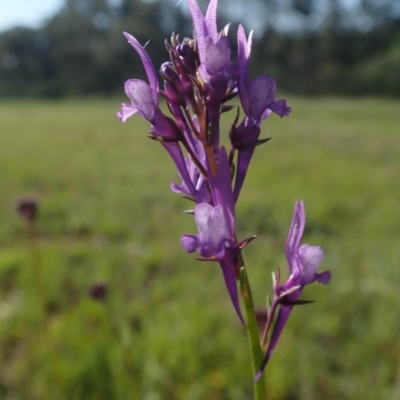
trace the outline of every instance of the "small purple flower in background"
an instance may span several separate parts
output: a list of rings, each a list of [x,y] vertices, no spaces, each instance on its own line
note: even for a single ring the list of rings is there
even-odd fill
[[[100,301],[105,299],[107,294],[107,284],[104,282],[99,282],[92,284],[88,290],[89,295],[92,299]]]
[[[32,198],[24,198],[22,199],[21,199],[17,202],[16,207],[17,211],[21,218],[29,222],[33,222],[36,218],[38,213],[38,202],[36,199]]]
[[[325,271],[321,273],[317,273],[318,268],[322,262],[324,255],[322,248],[318,246],[313,246],[306,244],[299,246],[303,235],[305,224],[305,213],[303,200],[295,203],[294,213],[286,244],[286,256],[290,275],[287,281],[282,285],[277,284],[274,289],[276,298],[279,304],[279,310],[277,318],[266,353],[256,379],[260,377],[275,348],[281,333],[293,308],[301,294],[304,286],[317,281],[324,284],[328,284],[331,279],[331,271]]]

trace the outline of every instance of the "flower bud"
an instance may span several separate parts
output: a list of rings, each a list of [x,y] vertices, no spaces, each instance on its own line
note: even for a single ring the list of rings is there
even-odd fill
[[[165,81],[164,90],[164,94],[167,100],[172,103],[185,107],[187,102],[184,89],[178,75],[174,69],[172,62],[164,62],[160,68],[160,72],[163,77]]]

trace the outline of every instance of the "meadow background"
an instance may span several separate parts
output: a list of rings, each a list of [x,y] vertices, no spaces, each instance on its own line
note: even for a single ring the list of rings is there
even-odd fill
[[[149,127],[139,116],[122,125],[115,116],[121,99],[65,99],[57,101],[1,100],[0,110],[0,398],[6,400],[25,399],[145,400],[182,399],[237,400],[252,399],[252,380],[246,335],[232,308],[218,266],[197,262],[182,250],[179,239],[183,233],[196,232],[192,217],[181,213],[191,205],[168,189],[171,181],[177,178],[171,161],[158,144],[145,138]],[[271,400],[309,400],[332,399],[398,400],[400,393],[400,266],[399,169],[400,149],[398,100],[326,98],[311,99],[288,96],[293,114],[282,120],[272,117],[264,124],[263,137],[272,136],[272,140],[257,150],[237,208],[237,226],[240,239],[255,233],[259,237],[244,250],[256,303],[263,307],[266,293],[271,293],[271,273],[279,265],[287,276],[284,248],[295,200],[304,199],[308,218],[304,242],[323,246],[326,255],[321,269],[331,269],[333,278],[329,286],[315,284],[305,289],[304,298],[317,300],[314,304],[295,309],[266,372]],[[16,201],[29,195],[38,199],[37,242],[33,250],[24,222],[15,212]],[[107,296],[102,302],[89,297],[88,288],[97,281],[107,283]],[[223,124],[226,132],[233,115],[227,114]]]
[[[252,375],[246,335],[234,312],[218,266],[197,261],[180,247],[181,234],[197,232],[192,216],[182,213],[193,205],[169,190],[170,183],[178,177],[172,163],[159,144],[146,138],[150,126],[138,116],[121,125],[115,114],[124,98],[122,85],[126,79],[144,77],[143,65],[121,33],[125,30],[135,35],[149,53],[157,69],[167,58],[163,40],[173,32],[193,36],[186,0],[65,0],[62,8],[36,27],[16,26],[0,32],[0,400],[252,400]],[[230,32],[234,55],[238,22],[255,31],[252,52],[251,76],[266,73],[274,76],[293,110],[289,118],[270,117],[263,126],[262,136],[274,139],[257,149],[237,207],[238,238],[259,235],[244,251],[257,307],[263,307],[271,290],[271,273],[280,266],[286,279],[285,242],[296,200],[305,200],[307,220],[304,242],[323,246],[326,256],[320,270],[331,269],[333,279],[328,286],[314,284],[305,289],[303,297],[316,303],[295,309],[266,370],[269,400],[398,400],[400,396],[400,166],[400,12],[397,0],[249,0],[243,1],[219,0],[218,27],[233,22]],[[15,208],[18,200],[34,197],[40,206],[33,239]],[[88,292],[95,284],[106,285],[105,298],[94,300]],[[225,114],[221,130],[227,133],[235,114]],[[198,0],[204,11],[209,0]]]

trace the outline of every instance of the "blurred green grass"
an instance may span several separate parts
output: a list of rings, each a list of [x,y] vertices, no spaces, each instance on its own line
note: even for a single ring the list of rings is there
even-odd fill
[[[0,103],[0,399],[230,399],[251,399],[252,380],[245,332],[237,322],[217,266],[198,262],[180,248],[180,235],[196,231],[191,217],[181,213],[192,206],[169,190],[169,183],[177,177],[171,162],[158,144],[145,138],[149,126],[138,117],[123,125],[115,117],[119,102],[115,99],[48,102],[10,101]],[[322,245],[326,253],[323,269],[332,269],[333,279],[329,286],[315,285],[306,288],[304,297],[316,300],[314,305],[296,308],[267,369],[268,392],[274,400],[365,399],[398,399],[400,395],[400,316],[399,305],[400,271],[399,165],[400,151],[398,101],[288,98],[293,111],[289,119],[270,118],[264,125],[263,135],[274,139],[257,150],[236,211],[239,238],[258,233],[258,239],[244,251],[257,305],[262,305],[271,289],[270,272],[280,265],[285,272],[284,246],[294,204],[299,198],[305,201],[307,216],[305,242]],[[15,202],[26,195],[40,199],[38,228],[42,290],[38,291],[25,226],[15,213]],[[107,301],[95,302],[87,296],[90,285],[101,280],[108,283]],[[229,129],[231,114],[224,118],[224,128]],[[42,322],[41,301],[45,304],[45,318]]]

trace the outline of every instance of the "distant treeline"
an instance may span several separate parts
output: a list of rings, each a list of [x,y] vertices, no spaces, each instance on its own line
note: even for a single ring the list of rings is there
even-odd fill
[[[266,73],[275,77],[280,90],[307,95],[361,95],[400,96],[400,7],[397,0],[362,0],[347,2],[339,0],[220,0],[219,15],[221,29],[228,21],[234,21],[229,31],[234,45],[237,21],[242,21],[247,31],[254,28],[256,32],[253,48],[252,67],[255,73]],[[122,94],[124,80],[134,77],[143,77],[143,69],[138,57],[122,35],[122,31],[129,31],[143,44],[150,41],[146,47],[157,69],[168,57],[163,40],[170,37],[172,31],[188,36],[192,35],[192,27],[184,0],[177,6],[178,0],[66,0],[65,6],[39,29],[15,28],[0,34],[0,97],[12,96],[51,97]],[[200,1],[205,8],[208,1]]]

